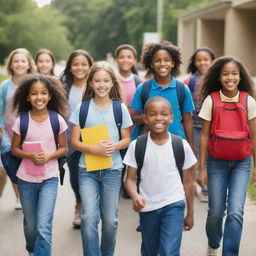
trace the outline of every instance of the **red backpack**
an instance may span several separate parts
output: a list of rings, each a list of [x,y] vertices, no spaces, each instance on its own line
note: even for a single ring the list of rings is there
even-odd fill
[[[220,98],[220,93],[216,92],[210,93],[213,101],[213,116],[210,131],[210,137],[208,146],[208,150],[211,156],[218,159],[231,160],[241,160],[246,158],[252,155],[252,142],[250,136],[250,131],[248,123],[247,112],[247,101],[248,93],[241,91],[239,95],[239,101],[234,103],[235,102],[222,102]]]

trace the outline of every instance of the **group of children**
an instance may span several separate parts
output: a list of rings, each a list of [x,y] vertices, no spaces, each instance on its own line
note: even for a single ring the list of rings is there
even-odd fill
[[[89,256],[114,255],[118,222],[118,207],[125,166],[127,171],[124,185],[133,202],[133,207],[140,215],[140,227],[142,238],[141,255],[146,256],[180,255],[180,249],[182,232],[191,229],[194,224],[194,212],[193,201],[196,158],[193,152],[194,148],[199,161],[197,181],[204,188],[208,187],[209,207],[206,228],[208,240],[208,256],[218,255],[218,249],[223,236],[223,256],[238,256],[243,220],[243,210],[249,178],[251,155],[255,156],[256,139],[255,134],[256,110],[253,84],[243,65],[232,57],[222,57],[214,61],[215,55],[209,48],[200,48],[193,54],[188,70],[193,74],[185,82],[188,86],[176,79],[181,63],[181,51],[168,42],[146,44],[142,53],[142,63],[147,71],[152,74],[152,78],[142,82],[136,74],[135,68],[137,53],[132,45],[121,45],[116,50],[116,58],[119,74],[106,62],[95,62],[90,54],[83,50],[75,50],[69,57],[65,68],[59,81],[53,74],[54,58],[51,52],[45,49],[38,52],[36,57],[37,71],[42,74],[36,73],[32,57],[26,49],[16,49],[10,55],[7,66],[11,78],[1,84],[1,145],[4,149],[6,136],[2,135],[6,131],[11,141],[11,153],[22,160],[17,172],[18,188],[14,185],[17,197],[20,198],[24,216],[24,230],[28,255],[51,255],[51,229],[58,184],[58,158],[67,154],[67,161],[70,172],[70,182],[76,198],[74,227],[81,227],[83,254]],[[103,125],[107,125],[110,139],[101,141],[93,146],[81,143],[80,129]],[[112,168],[86,172],[85,153],[112,157]],[[23,163],[28,159],[38,166],[45,165],[44,173],[39,175],[29,175]],[[24,152],[21,144],[25,141],[40,141],[42,148],[35,152]],[[50,113],[58,113],[59,128],[57,137],[54,132]],[[24,141],[21,126],[21,120],[24,113],[28,114],[28,126]],[[236,118],[241,115],[241,119],[223,121],[226,108]],[[143,135],[144,154],[138,145]],[[98,233],[98,223],[102,221],[101,240]],[[233,153],[233,148],[238,148],[245,154]],[[224,236],[222,224],[225,211],[227,215],[224,227]],[[128,148],[123,161],[121,151]],[[256,183],[256,171],[255,166],[253,170],[254,183]],[[232,122],[241,123],[234,130]],[[177,157],[177,144],[180,150]]]

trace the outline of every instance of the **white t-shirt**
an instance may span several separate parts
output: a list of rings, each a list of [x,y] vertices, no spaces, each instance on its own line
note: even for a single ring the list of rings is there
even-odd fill
[[[163,145],[156,145],[148,135],[148,137],[143,166],[141,170],[141,179],[139,187],[140,189],[140,195],[146,199],[147,203],[146,207],[140,211],[145,212],[152,211],[181,200],[184,200],[185,196],[183,187],[178,169],[174,157],[172,146],[171,135],[168,141]],[[185,155],[185,159],[183,167],[183,170],[190,168],[197,162],[196,158],[192,150],[187,141],[183,139],[183,143]],[[133,140],[128,149],[123,162],[127,165],[137,169],[137,165],[135,157],[135,146],[136,140]]]
[[[70,93],[69,91],[68,103],[69,109],[68,118],[69,118],[75,109],[78,104],[79,103],[81,102],[84,89],[84,87],[78,88],[74,86],[71,86]]]

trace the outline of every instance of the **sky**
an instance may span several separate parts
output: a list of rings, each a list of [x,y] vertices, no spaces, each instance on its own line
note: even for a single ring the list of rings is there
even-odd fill
[[[43,7],[43,6],[51,3],[51,0],[35,0],[37,3],[38,7]]]

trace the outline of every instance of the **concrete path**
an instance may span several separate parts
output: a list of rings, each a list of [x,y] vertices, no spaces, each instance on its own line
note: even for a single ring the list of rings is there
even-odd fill
[[[53,251],[52,256],[82,256],[82,249],[80,231],[72,229],[71,222],[72,222],[74,206],[74,197],[69,184],[68,174],[65,178],[65,185],[60,187],[56,206],[53,231]],[[22,226],[22,211],[16,211],[13,209],[15,198],[9,181],[0,200],[0,256],[23,256],[27,255],[25,248],[25,243]],[[132,209],[131,200],[121,199],[120,205],[119,226],[115,256],[140,256],[140,234],[135,231],[138,224],[138,215]],[[207,210],[207,204],[199,202],[195,197],[195,226],[191,232],[184,232],[182,244],[181,256],[206,256],[207,242],[204,229]],[[243,235],[241,245],[240,256],[256,256],[256,206],[251,201],[247,199],[245,214],[245,218]]]

